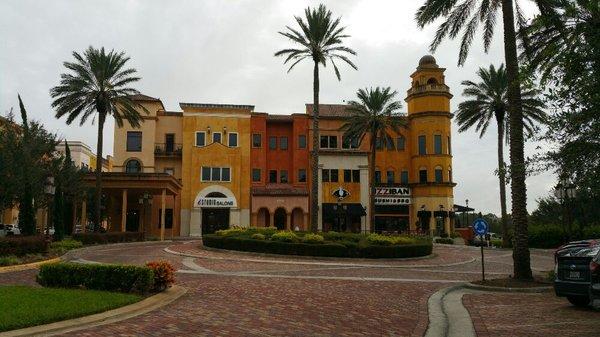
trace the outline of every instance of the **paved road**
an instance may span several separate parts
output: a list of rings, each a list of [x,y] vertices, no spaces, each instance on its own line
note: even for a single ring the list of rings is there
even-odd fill
[[[433,258],[400,261],[396,260],[315,259],[293,257],[261,256],[250,254],[202,250],[197,241],[92,247],[73,254],[72,258],[83,261],[142,264],[151,260],[168,260],[178,268],[177,282],[190,290],[183,297],[166,307],[125,321],[73,333],[68,336],[345,336],[424,336],[428,323],[427,301],[430,296],[441,289],[480,278],[479,250],[468,247],[435,245]],[[572,308],[566,300],[556,298],[552,293],[511,295],[484,293],[464,295],[463,302],[471,316],[476,319],[475,328],[478,336],[590,336],[593,320],[600,321],[600,313]],[[486,269],[489,277],[503,277],[511,272],[511,251],[491,250],[486,253]],[[533,251],[532,262],[535,271],[552,270],[553,260],[549,251]],[[0,284],[17,283],[32,283],[35,272],[25,272],[0,274]],[[572,333],[563,333],[580,323],[587,327]]]

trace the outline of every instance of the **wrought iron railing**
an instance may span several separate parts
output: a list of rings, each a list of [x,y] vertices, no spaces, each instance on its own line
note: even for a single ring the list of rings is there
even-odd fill
[[[160,156],[181,156],[182,154],[182,144],[178,143],[155,143],[154,154]]]

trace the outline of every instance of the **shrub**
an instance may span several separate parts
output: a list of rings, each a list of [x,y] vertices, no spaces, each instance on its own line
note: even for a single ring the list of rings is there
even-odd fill
[[[278,232],[278,229],[275,227],[257,227],[253,229],[258,233],[263,234],[266,238],[270,237],[274,234]]]
[[[28,254],[46,253],[48,248],[48,243],[43,236],[25,236],[23,237],[8,237],[0,238],[0,256],[12,255],[21,256]]]
[[[385,246],[394,244],[394,239],[390,236],[383,235],[375,233],[372,233],[367,236],[367,240],[369,244],[376,245],[380,245]]]
[[[214,233],[217,235],[222,236],[228,236],[237,235],[242,233],[246,231],[245,230],[241,228],[233,227],[235,228],[230,228],[222,230],[218,230]]]
[[[1,256],[0,259],[0,266],[6,266],[18,264],[22,261],[17,257],[13,255],[8,255],[10,256]]]
[[[529,246],[535,248],[556,248],[565,242],[565,234],[563,230],[560,226],[552,225],[544,225],[542,226],[538,225],[536,226],[529,226],[528,231],[529,235],[528,238]]]
[[[337,232],[333,231],[332,231],[321,233],[326,241],[349,241],[358,242],[366,236],[364,234],[354,233]]]
[[[435,241],[435,243],[446,244],[453,244],[454,242],[455,241],[451,238],[436,238]]]
[[[52,242],[50,245],[50,248],[52,252],[58,255],[61,255],[70,250],[79,248],[83,247],[83,243],[82,242],[70,239],[64,239],[64,240]]]
[[[78,288],[113,291],[142,293],[146,293],[153,289],[154,275],[152,269],[145,267],[126,265],[98,264],[58,263],[41,265],[37,278],[37,282],[41,285],[47,287]]]
[[[324,242],[324,239],[322,235],[309,233],[302,237],[302,242],[315,244],[319,244]]]
[[[174,273],[175,275],[175,269],[169,262],[165,261],[153,261],[146,263],[146,266],[153,271],[154,279],[154,291],[162,291],[174,284],[175,280]]]
[[[447,238],[449,237],[448,233],[444,232],[440,234],[440,237],[443,238]]]
[[[584,228],[582,231],[583,239],[600,239],[600,225],[592,225],[594,226],[589,226]]]
[[[130,242],[145,241],[145,237],[144,232],[111,232],[101,233],[93,232],[91,233],[76,233],[72,234],[72,239],[82,242],[84,245],[93,244],[105,244],[109,243]]]
[[[296,234],[290,231],[283,231],[275,233],[271,236],[271,240],[285,242],[297,242],[299,238]]]
[[[251,238],[257,240],[265,240],[265,238],[266,238],[264,234],[259,233],[255,233],[251,235]]]

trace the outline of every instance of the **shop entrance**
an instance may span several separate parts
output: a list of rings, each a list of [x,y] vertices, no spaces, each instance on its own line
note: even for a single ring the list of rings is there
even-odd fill
[[[138,210],[131,210],[126,212],[126,231],[131,232],[136,232],[140,230],[139,226],[140,218]]]
[[[409,228],[408,222],[409,218],[406,216],[375,216],[375,231],[377,232],[400,233],[406,232]]]
[[[202,208],[202,234],[212,234],[218,230],[226,229],[229,228],[229,224],[230,208]]]

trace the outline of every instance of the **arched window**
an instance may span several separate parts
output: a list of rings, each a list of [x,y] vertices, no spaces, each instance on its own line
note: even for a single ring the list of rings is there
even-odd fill
[[[452,168],[450,167],[448,167],[448,181],[450,182],[454,181],[452,179]]]
[[[135,159],[130,159],[132,160],[127,161],[126,166],[126,173],[140,173],[142,169],[140,161]]]
[[[436,166],[435,169],[435,182],[438,183],[442,183],[443,181],[443,171],[441,166]]]
[[[435,78],[431,77],[433,78],[429,78],[427,82],[428,85],[438,84],[438,82]]]
[[[213,198],[224,198],[228,197],[224,194],[219,192],[211,192],[206,195],[207,199],[208,197]]]

